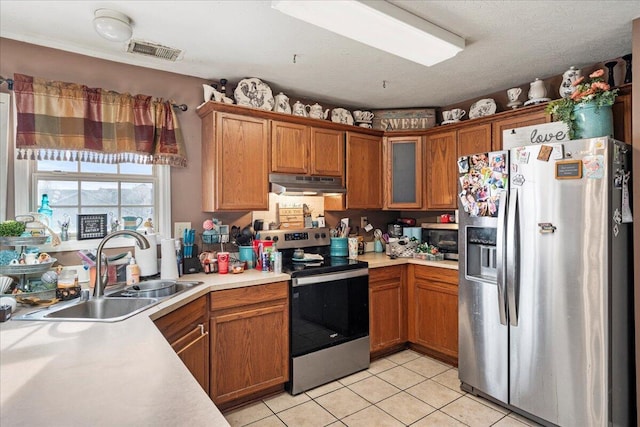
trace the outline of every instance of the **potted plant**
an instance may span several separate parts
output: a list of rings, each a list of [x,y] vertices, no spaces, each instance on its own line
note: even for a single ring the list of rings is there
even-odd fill
[[[554,118],[568,124],[570,139],[576,139],[603,136],[612,136],[613,128],[612,107],[619,89],[611,89],[609,84],[603,80],[604,70],[598,69],[588,76],[592,80],[587,82],[583,76],[579,78],[571,85],[576,89],[569,97],[553,101],[548,104],[545,111],[552,114]]]

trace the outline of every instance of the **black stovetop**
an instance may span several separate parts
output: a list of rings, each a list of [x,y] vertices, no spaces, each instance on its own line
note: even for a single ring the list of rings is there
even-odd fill
[[[357,269],[368,268],[368,263],[361,261],[350,259],[346,257],[324,257],[323,262],[294,262],[292,261],[283,263],[283,272],[289,274],[293,277],[301,277]]]

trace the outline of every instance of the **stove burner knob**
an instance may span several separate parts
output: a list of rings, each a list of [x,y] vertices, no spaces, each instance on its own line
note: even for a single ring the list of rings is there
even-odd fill
[[[266,240],[268,241],[271,240],[271,236],[266,236],[265,239]]]
[[[324,240],[326,237],[326,233],[321,233],[321,236]]]
[[[314,239],[319,239],[320,237],[320,236],[317,232],[314,237],[316,238]]]
[[[272,242],[277,242],[279,240],[278,236],[274,236],[272,240],[274,241]]]

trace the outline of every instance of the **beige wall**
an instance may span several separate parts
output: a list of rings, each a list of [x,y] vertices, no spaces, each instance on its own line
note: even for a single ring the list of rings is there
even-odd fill
[[[0,37],[0,75],[6,78],[13,78],[14,73],[26,74],[52,80],[57,80],[82,84],[92,87],[99,87],[123,93],[144,94],[173,100],[179,104],[187,104],[189,108],[186,112],[177,111],[185,139],[188,161],[188,168],[172,168],[171,190],[172,194],[172,221],[192,221],[194,228],[200,229],[203,220],[213,215],[201,212],[201,147],[200,120],[196,112],[196,107],[203,102],[202,84],[208,82],[202,79],[109,61],[6,39]],[[244,226],[251,221],[245,214],[215,215],[226,223],[238,222]],[[8,186],[13,189],[13,183],[11,179]],[[0,90],[7,91],[6,83]]]

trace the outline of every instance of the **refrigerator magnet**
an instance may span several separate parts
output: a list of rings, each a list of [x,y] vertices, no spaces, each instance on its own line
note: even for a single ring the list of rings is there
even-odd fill
[[[551,155],[553,148],[550,146],[544,145],[540,145],[540,150],[538,154],[537,159],[543,161],[548,161]]]
[[[578,160],[564,160],[555,162],[555,179],[582,179],[582,161]]]
[[[527,164],[529,160],[530,153],[527,149],[526,147],[520,147],[516,149],[516,158],[518,163],[523,164]]]
[[[595,155],[593,156],[587,156],[583,157],[582,161],[584,165],[585,171],[585,177],[593,179],[602,179],[604,176],[604,155]]]
[[[459,170],[459,173],[467,173],[469,170],[469,161],[468,157],[464,156],[466,157],[460,157],[457,162]]]
[[[556,144],[555,146],[554,144],[552,151],[551,158],[555,160],[562,160],[564,157],[564,148],[562,144]]]

